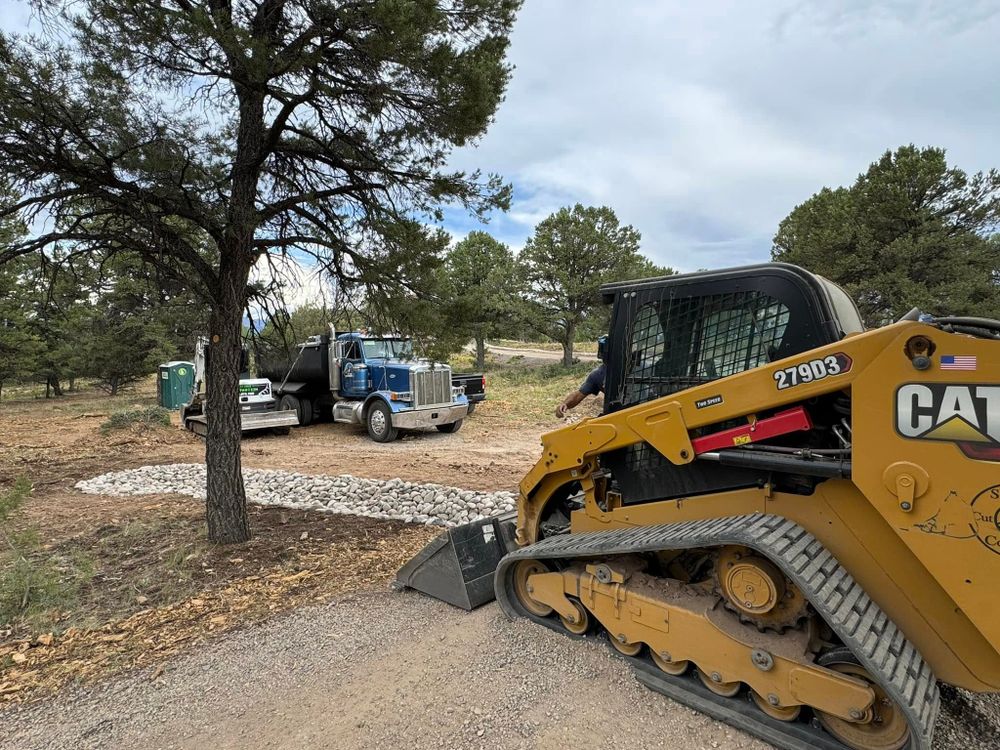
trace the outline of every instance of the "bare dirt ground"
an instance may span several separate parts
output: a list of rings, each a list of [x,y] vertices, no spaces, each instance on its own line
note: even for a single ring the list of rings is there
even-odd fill
[[[241,750],[245,748],[299,748],[349,750],[420,748],[489,748],[499,750],[607,749],[766,750],[767,744],[642,687],[599,636],[577,642],[528,622],[508,622],[494,603],[469,614],[411,592],[382,592],[352,594],[322,606],[301,608],[288,615],[235,632],[170,662],[165,669],[132,670],[127,677],[66,691],[49,702],[2,711],[4,750]],[[941,750],[995,749],[999,723],[996,708],[952,693],[944,707],[935,747]]]
[[[505,419],[492,413],[488,401],[470,418],[459,433],[450,435],[433,432],[407,435],[392,444],[373,443],[362,428],[329,423],[294,430],[287,436],[265,435],[247,437],[241,446],[244,466],[311,473],[345,474],[378,479],[398,477],[408,481],[431,482],[483,490],[513,489],[539,456],[540,426],[513,426]],[[79,530],[82,519],[108,519],[125,513],[148,511],[152,503],[148,497],[116,498],[83,495],[73,488],[77,481],[110,471],[164,463],[196,463],[204,460],[204,443],[199,437],[180,429],[104,435],[99,428],[110,412],[86,410],[71,414],[72,400],[62,409],[33,410],[26,408],[6,409],[0,465],[0,481],[10,482],[22,474],[31,478],[35,491],[27,507],[27,519],[55,533]]]
[[[557,362],[562,360],[562,351],[556,350],[502,346],[495,344],[489,344],[487,350],[492,354],[505,361],[515,357],[521,357],[525,362],[536,363]],[[576,350],[574,354],[575,359],[585,362],[591,362],[596,363],[598,359],[596,353]]]
[[[92,689],[73,690],[50,704],[4,715],[5,748],[13,750],[143,749],[334,748],[345,750],[415,748],[632,748],[713,748],[763,750],[767,745],[642,688],[599,638],[582,644],[527,623],[508,623],[494,604],[468,614],[415,594],[374,593],[347,598],[323,607],[303,609],[287,617],[243,631],[172,663],[162,675],[139,674]]]
[[[0,441],[0,492],[24,476],[34,487],[13,526],[33,533],[42,541],[29,558],[38,567],[56,571],[69,585],[41,612],[0,626],[0,704],[38,700],[72,681],[100,679],[123,670],[160,663],[196,643],[307,602],[325,601],[339,593],[386,586],[396,569],[439,532],[436,528],[271,508],[250,508],[254,537],[248,544],[221,548],[206,542],[202,504],[189,498],[175,495],[116,497],[83,494],[74,488],[77,481],[106,472],[152,464],[202,462],[204,441],[176,427],[103,431],[102,425],[113,411],[151,403],[151,387],[130,396],[106,399],[89,392],[54,401],[26,401],[0,404],[4,428]],[[525,416],[516,403],[499,398],[482,404],[456,435],[431,431],[406,436],[391,444],[372,443],[362,428],[322,423],[283,436],[263,435],[246,438],[241,448],[244,466],[316,474],[349,474],[376,479],[400,478],[484,490],[512,490],[538,457],[540,433],[556,424]]]

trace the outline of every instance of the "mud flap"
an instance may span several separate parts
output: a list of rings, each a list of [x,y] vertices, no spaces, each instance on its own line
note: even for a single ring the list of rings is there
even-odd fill
[[[494,573],[502,557],[518,547],[514,541],[516,512],[482,520],[449,529],[434,540],[398,571],[394,585],[396,589],[410,588],[469,611],[494,599]]]

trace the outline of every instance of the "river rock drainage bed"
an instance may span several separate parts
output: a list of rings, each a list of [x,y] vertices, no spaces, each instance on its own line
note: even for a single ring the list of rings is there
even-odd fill
[[[244,469],[243,473],[248,502],[338,514],[347,514],[433,525],[455,526],[513,510],[516,497],[510,492],[486,493],[433,484],[418,484],[395,479],[385,481],[360,478],[349,475],[307,475],[276,470]],[[110,495],[135,495],[173,493],[205,499],[206,471],[204,464],[167,464],[109,473],[78,482],[75,487],[84,493]]]

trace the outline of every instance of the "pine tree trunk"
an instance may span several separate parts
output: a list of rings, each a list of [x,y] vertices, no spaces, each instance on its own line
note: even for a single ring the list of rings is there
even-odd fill
[[[485,338],[476,338],[476,361],[475,368],[480,371],[485,367]]]
[[[54,397],[61,397],[63,394],[58,378],[50,375],[47,379],[46,394],[46,398],[49,398],[50,387],[53,398]]]
[[[209,541],[223,544],[245,542],[251,537],[240,455],[241,431],[239,384],[242,361],[242,319],[246,301],[249,274],[256,255],[252,247],[259,218],[255,204],[261,164],[260,156],[264,135],[264,97],[259,89],[236,84],[236,93],[239,104],[239,122],[236,133],[236,148],[232,172],[232,188],[228,203],[226,236],[220,247],[220,262],[210,321],[209,344],[206,354],[206,413],[208,424],[206,447],[207,482],[206,514]]]
[[[207,482],[206,514],[209,541],[225,544],[249,541],[250,531],[240,457],[241,425],[238,390],[240,373],[242,318],[249,267],[248,263],[224,255],[220,269],[220,290],[211,315],[209,343],[206,354],[206,412],[208,424],[206,448]],[[230,255],[244,255],[238,251]]]
[[[575,331],[575,325],[568,325],[564,332],[565,338],[562,343],[563,351],[563,365],[567,367],[571,366],[573,362]]]

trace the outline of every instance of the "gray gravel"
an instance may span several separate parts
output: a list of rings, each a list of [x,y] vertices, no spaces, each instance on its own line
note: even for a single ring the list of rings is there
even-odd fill
[[[257,504],[278,506],[337,514],[348,514],[432,525],[455,526],[513,510],[516,496],[510,492],[480,492],[434,484],[418,484],[395,479],[385,481],[361,478],[348,475],[310,475],[276,470],[244,469],[243,473],[248,501]],[[206,470],[204,464],[165,464],[109,473],[76,483],[75,487],[85,493],[106,495],[183,494],[199,499],[205,499]]]
[[[527,622],[508,622],[493,604],[469,614],[409,592],[356,595],[327,606],[305,609],[235,633],[172,661],[164,674],[155,680],[148,671],[93,687],[71,689],[43,705],[0,711],[0,745],[6,750],[80,750],[112,748],[147,750],[266,748],[342,749],[491,748],[499,750],[691,748],[701,750],[766,750],[768,745],[641,687],[601,640],[574,641]],[[936,745],[943,750],[997,747],[1000,725],[993,702],[949,691]]]
[[[362,594],[330,606],[304,609],[264,624],[245,629],[172,662],[162,677],[152,681],[149,672],[96,687],[73,689],[44,705],[0,712],[4,750],[170,749],[311,748],[407,750],[411,748],[598,748],[640,750],[644,748],[765,749],[767,745],[641,687],[601,640],[579,643],[527,622],[509,623],[493,604],[469,614],[413,593]]]

